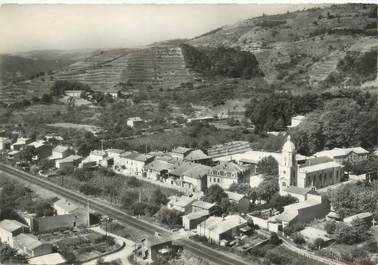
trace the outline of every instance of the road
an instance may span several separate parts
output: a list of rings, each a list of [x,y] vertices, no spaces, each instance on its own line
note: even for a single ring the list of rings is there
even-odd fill
[[[168,236],[172,236],[172,232],[148,222],[133,217],[120,210],[113,207],[101,201],[67,189],[39,177],[37,177],[22,171],[7,165],[0,163],[0,170],[3,174],[23,180],[47,190],[72,201],[84,205],[89,204],[89,207],[93,210],[118,220],[123,223],[131,226],[151,235],[155,234],[157,232]],[[183,239],[176,240],[186,249],[190,251],[195,255],[210,261],[210,262],[221,265],[253,265],[255,264],[243,260],[237,256],[230,253],[224,253],[203,245],[190,239],[183,238]]]

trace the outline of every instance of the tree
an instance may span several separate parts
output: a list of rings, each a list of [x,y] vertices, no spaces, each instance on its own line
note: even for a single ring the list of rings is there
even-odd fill
[[[332,205],[335,210],[340,216],[341,218],[363,212],[372,212],[376,209],[377,203],[378,194],[370,184],[365,185],[356,183],[358,184],[350,184],[344,185],[333,191],[329,195],[330,200]]]
[[[303,235],[299,233],[295,233],[292,237],[293,240],[295,244],[301,245],[305,243],[305,240],[303,236],[301,236]]]
[[[131,205],[138,200],[138,193],[135,191],[127,190],[123,195],[121,199],[121,203],[124,208],[130,208]]]
[[[181,221],[182,212],[181,214],[181,212],[174,209],[170,209],[164,206],[158,211],[157,216],[157,217],[159,221],[168,225],[171,226],[179,225]]]
[[[362,240],[366,239],[368,227],[364,224],[362,220],[354,220],[351,225],[343,224],[345,223],[340,223],[336,225],[336,229],[334,234],[337,242],[340,243],[350,244],[350,245],[361,242]]]
[[[270,236],[269,243],[273,245],[277,245],[281,244],[282,240],[278,237],[277,233],[273,232],[271,232]]]
[[[257,188],[257,194],[259,198],[260,199],[268,201],[272,198],[273,195],[279,191],[278,179],[274,177],[268,176],[261,182]]]
[[[320,249],[324,247],[325,247],[326,243],[325,242],[322,238],[316,238],[314,241],[314,247],[318,249]]]
[[[133,187],[137,187],[141,186],[141,185],[140,181],[135,177],[133,176],[129,178],[128,178],[126,182],[128,186]]]
[[[144,215],[145,213],[145,209],[147,205],[146,203],[140,202],[134,202],[131,206],[131,210],[133,215]]]
[[[324,224],[324,228],[328,234],[333,234],[335,232],[336,228],[336,222],[334,221],[326,221],[325,226]]]
[[[223,188],[218,185],[214,184],[216,185],[211,185],[206,192],[204,200],[211,203],[215,203],[213,202],[219,203],[221,202],[223,198],[227,198],[228,197]]]
[[[20,159],[22,160],[31,161],[34,155],[35,156],[37,154],[34,146],[26,146],[20,153]]]
[[[162,205],[166,205],[168,202],[168,200],[165,194],[162,193],[160,189],[156,188],[158,189],[155,189],[150,198],[150,204],[154,205],[158,207],[160,207]]]
[[[279,211],[282,212],[284,208],[284,206],[298,202],[298,199],[290,195],[285,196],[281,196],[279,193],[275,193],[269,201],[269,205]]]
[[[277,176],[278,174],[278,163],[276,159],[271,156],[268,156],[259,161],[257,165],[257,172],[260,174]]]

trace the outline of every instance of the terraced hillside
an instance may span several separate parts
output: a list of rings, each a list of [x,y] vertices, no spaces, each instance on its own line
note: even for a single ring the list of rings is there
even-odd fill
[[[155,88],[162,88],[166,89],[175,88],[184,83],[193,82],[194,78],[194,74],[187,68],[181,48],[176,46],[158,46],[145,49],[132,53],[128,56],[128,63],[122,74],[122,78],[127,84],[131,84],[135,87],[148,86]]]
[[[337,71],[337,65],[350,50],[367,52],[372,49],[377,49],[378,45],[376,40],[377,32],[377,16],[376,5],[350,4],[334,5],[324,8],[315,8],[307,10],[271,16],[264,16],[246,20],[231,26],[226,26],[217,30],[190,40],[191,45],[202,47],[232,47],[254,53],[265,75],[265,79],[278,89],[290,90],[296,94],[310,90],[324,89],[328,85],[324,83],[330,73]]]

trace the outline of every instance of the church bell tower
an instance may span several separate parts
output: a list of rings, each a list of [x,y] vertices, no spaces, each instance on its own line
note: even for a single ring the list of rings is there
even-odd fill
[[[281,160],[279,164],[279,183],[280,193],[282,196],[284,189],[285,189],[289,186],[296,186],[297,184],[297,170],[296,153],[296,149],[294,144],[291,140],[290,134],[283,146]]]

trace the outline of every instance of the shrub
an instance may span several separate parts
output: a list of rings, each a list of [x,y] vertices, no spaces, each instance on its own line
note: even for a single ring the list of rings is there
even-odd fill
[[[315,248],[320,249],[324,247],[326,246],[324,245],[326,245],[324,240],[321,238],[316,238],[314,242],[314,244]]]
[[[141,184],[139,180],[135,177],[132,177],[128,178],[126,182],[128,186],[133,187],[137,187],[141,186]]]
[[[294,242],[295,243],[299,245],[301,245],[305,243],[305,240],[303,236],[301,236],[303,235],[299,233],[295,233],[292,237],[292,238]]]
[[[277,233],[273,232],[272,232],[270,236],[270,238],[269,243],[273,245],[277,245],[281,244],[282,240],[278,237]]]
[[[328,234],[333,234],[335,232],[336,228],[336,222],[334,221],[327,221],[324,226],[325,229]]]

